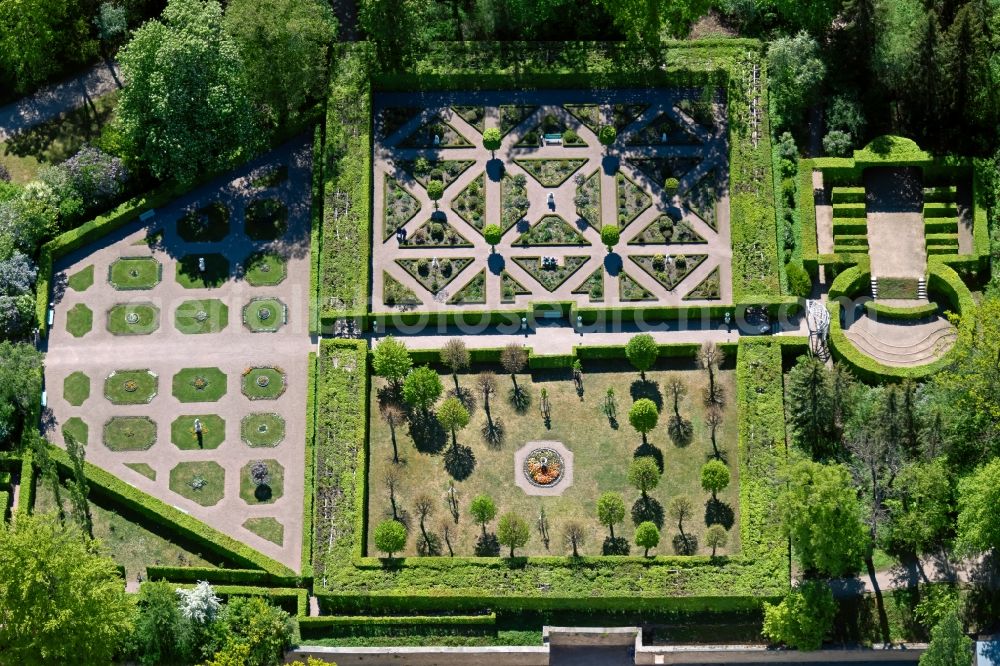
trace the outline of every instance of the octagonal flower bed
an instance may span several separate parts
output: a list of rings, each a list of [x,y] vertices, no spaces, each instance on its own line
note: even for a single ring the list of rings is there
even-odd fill
[[[109,309],[107,313],[107,330],[115,335],[147,335],[158,330],[160,310],[153,303],[143,302],[139,303],[126,303],[118,304]]]
[[[545,488],[553,486],[561,480],[565,469],[565,463],[561,455],[551,448],[539,448],[532,451],[526,456],[523,467],[524,476],[532,485]]]
[[[285,433],[285,421],[280,415],[273,413],[252,413],[243,418],[241,425],[241,438],[249,447],[273,447],[277,445],[283,440]]]
[[[256,252],[246,259],[244,268],[246,282],[254,287],[265,286],[271,286],[279,284],[284,280],[287,274],[287,260],[277,252]]]
[[[195,462],[180,462],[170,471],[169,480],[169,488],[174,492],[203,506],[212,506],[216,504],[225,496],[225,470],[218,463],[211,461],[199,461]]]
[[[113,404],[120,405],[149,403],[156,395],[158,391],[158,375],[147,369],[139,369],[135,370],[115,370],[106,378],[104,388],[104,396]]]
[[[116,290],[144,290],[153,289],[162,279],[162,265],[151,257],[126,257],[115,260],[109,267],[108,282]]]
[[[269,504],[280,498],[283,494],[283,482],[284,468],[277,460],[270,459],[253,461],[242,467],[240,474],[240,496],[248,504]]]
[[[243,307],[243,322],[246,327],[253,332],[277,332],[287,321],[287,308],[279,299],[259,297],[252,300]]]
[[[227,377],[219,368],[209,367],[185,368],[174,375],[172,382],[172,394],[181,402],[213,402],[218,400],[227,392]]]
[[[242,393],[251,400],[271,400],[276,399],[284,393],[286,386],[286,377],[282,368],[261,366],[248,368],[242,374]]]
[[[176,418],[171,425],[171,440],[174,445],[183,450],[214,449],[221,445],[225,438],[225,420],[217,414],[202,414],[200,415],[183,415]]]
[[[105,446],[112,451],[136,451],[147,450],[153,446],[157,438],[157,425],[151,418],[143,416],[115,416],[106,422],[103,429],[103,441]]]
[[[188,300],[180,304],[175,312],[175,326],[181,333],[190,334],[214,333],[224,329],[228,324],[228,307],[219,299]]]

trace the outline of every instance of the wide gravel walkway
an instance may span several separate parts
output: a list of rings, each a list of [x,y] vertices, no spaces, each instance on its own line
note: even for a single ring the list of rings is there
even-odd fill
[[[69,417],[81,417],[89,427],[88,461],[298,571],[302,543],[305,419],[310,339],[308,327],[310,266],[309,249],[311,149],[307,138],[301,137],[234,172],[171,203],[146,223],[137,222],[57,262],[55,318],[49,340],[44,373],[51,419],[50,440],[63,445],[61,426]],[[287,258],[288,277],[276,287],[251,287],[231,269],[230,278],[218,288],[186,289],[175,280],[177,258],[187,254],[222,253],[229,257],[231,268],[257,249],[274,248]],[[184,461],[214,461],[225,469],[225,497],[213,506],[203,506],[176,493],[168,487],[170,470]],[[218,200],[230,209],[230,234],[219,243],[184,243],[176,233],[176,220],[189,210]],[[288,232],[274,243],[253,242],[242,233],[245,206],[257,197],[278,198],[289,206]],[[171,441],[170,423],[180,415],[217,414],[226,421],[224,442],[215,450],[179,450]],[[218,402],[180,403],[171,393],[172,378],[180,369],[195,367],[219,367],[227,376],[228,391]],[[104,380],[113,370],[149,369],[159,375],[159,392],[149,404],[113,406],[103,395]],[[240,468],[257,459],[276,459],[284,469],[283,495],[271,504],[248,505],[240,497]],[[157,423],[157,442],[146,451],[113,452],[103,444],[102,428],[110,417],[147,415]],[[228,326],[218,333],[183,335],[174,325],[174,312],[184,300],[218,298],[228,306]],[[122,256],[151,256],[163,265],[162,281],[151,290],[117,291],[107,283],[109,264]],[[150,302],[160,309],[159,329],[149,335],[115,336],[106,330],[106,311],[117,303]],[[275,333],[253,333],[241,323],[242,307],[254,296],[275,296],[288,305],[288,323]],[[286,431],[283,441],[273,448],[251,448],[240,440],[240,421],[250,412],[272,412],[284,417]],[[242,372],[252,366],[273,366],[286,372],[287,390],[276,400],[251,401],[241,393]],[[90,397],[79,407],[72,407],[63,396],[63,380],[76,370],[86,373],[91,379]],[[283,545],[277,545],[242,527],[245,519],[270,516],[284,525]],[[67,311],[80,302],[94,311],[94,329],[78,339],[66,331]],[[288,180],[268,189],[252,187],[249,178],[279,164],[288,166]],[[81,292],[63,287],[66,277],[93,265],[94,285]],[[125,463],[146,463],[156,471],[155,481],[128,467]],[[163,230],[162,243],[146,244],[147,233]]]

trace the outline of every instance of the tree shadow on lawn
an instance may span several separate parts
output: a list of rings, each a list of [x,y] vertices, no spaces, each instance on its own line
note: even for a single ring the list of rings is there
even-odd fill
[[[709,499],[706,503],[705,522],[706,526],[710,526],[714,524],[721,524],[727,531],[733,526],[735,518],[733,509],[729,504],[717,499]]]
[[[673,537],[672,543],[676,555],[689,556],[697,554],[698,544],[697,537],[691,534],[678,534]]]
[[[633,456],[635,458],[646,456],[653,458],[661,475],[664,471],[664,456],[661,449],[647,441],[635,449]]]
[[[632,507],[631,514],[634,524],[637,525],[648,521],[653,523],[661,530],[664,522],[664,510],[662,505],[657,499],[647,496],[638,498]]]
[[[457,398],[463,405],[469,413],[470,416],[474,415],[477,407],[477,403],[475,395],[469,388],[460,386],[448,391],[448,396]]]
[[[467,479],[475,469],[475,456],[471,448],[463,445],[456,445],[448,448],[444,455],[444,463],[445,469],[455,480],[460,481]]]
[[[477,557],[495,557],[500,555],[500,545],[496,534],[492,533],[486,533],[479,536],[475,545],[474,552]]]
[[[640,379],[633,381],[630,387],[630,394],[633,402],[643,398],[653,401],[657,408],[658,412],[662,412],[663,406],[663,397],[658,383],[647,378],[646,380]]]
[[[423,453],[434,454],[440,453],[445,447],[447,443],[447,433],[432,411],[427,413],[417,412],[410,416],[410,435],[417,450]]]

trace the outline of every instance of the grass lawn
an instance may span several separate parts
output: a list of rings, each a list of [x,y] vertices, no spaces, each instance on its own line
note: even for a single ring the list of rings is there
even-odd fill
[[[79,443],[86,445],[89,439],[89,429],[87,423],[78,417],[70,417],[63,425],[62,430],[64,437],[71,436]]]
[[[75,337],[79,338],[92,330],[93,324],[93,313],[91,309],[82,303],[78,303],[67,311],[67,320],[66,327],[68,332]]]
[[[144,404],[150,402],[156,395],[158,391],[158,376],[147,369],[123,370],[115,371],[105,380],[104,395],[109,401],[116,405],[135,404]]]
[[[90,265],[68,277],[67,282],[68,287],[76,291],[81,292],[86,291],[94,282],[94,266]]]
[[[214,414],[203,414],[201,415],[183,415],[176,418],[171,425],[171,440],[174,445],[183,450],[214,449],[221,445],[225,438],[225,422],[223,418]],[[194,426],[195,419],[199,419],[202,426],[201,441],[199,442]]]
[[[277,460],[269,459],[261,462],[266,463],[269,471],[269,478],[267,483],[258,486],[251,480],[250,471],[255,462],[248,463],[240,470],[240,495],[243,500],[251,505],[272,503],[281,497],[283,493],[283,480],[284,470]]]
[[[211,506],[219,502],[224,495],[225,470],[217,463],[210,461],[200,461],[196,462],[180,462],[170,471],[169,488],[176,493],[181,495],[204,506]]]
[[[149,479],[155,481],[156,477],[156,471],[151,466],[146,463],[125,463],[125,466],[135,471]]]
[[[146,567],[150,565],[210,567],[214,565],[223,566],[228,563],[204,559],[202,555],[162,536],[163,529],[155,526],[156,532],[146,528],[141,522],[141,518],[102,500],[98,504],[92,494],[90,504],[94,534],[114,560],[125,567],[127,580],[135,580],[140,573],[146,579]],[[41,513],[55,510],[56,504],[51,486],[47,481],[39,480],[35,498],[34,513]],[[71,511],[70,496],[67,488],[61,487],[60,493],[64,509],[68,515]]]
[[[270,517],[256,517],[247,519],[243,524],[243,527],[263,538],[279,546],[283,545],[283,535],[284,529],[282,524],[274,518]]]
[[[202,367],[198,368],[185,368],[174,375],[172,382],[172,394],[181,402],[187,403],[198,402],[214,402],[220,399],[227,391],[227,377],[220,369],[213,367]]]
[[[287,263],[286,259],[276,252],[260,252],[250,255],[245,262],[245,277],[248,284],[256,287],[277,285],[285,279],[287,272],[286,267]]]
[[[72,156],[87,142],[93,142],[100,136],[102,127],[111,120],[117,100],[117,92],[113,92],[91,100],[83,106],[32,128],[0,143],[0,163],[9,169],[13,183],[25,184],[35,179],[39,168],[45,164],[57,164]]]
[[[151,303],[130,303],[114,305],[107,313],[107,330],[115,335],[148,335],[159,328],[159,309]]]
[[[242,391],[250,400],[265,400],[276,399],[285,392],[285,381],[283,371],[277,368],[269,367],[255,367],[244,373],[242,380]]]
[[[283,440],[285,433],[285,423],[283,418],[277,414],[271,413],[253,413],[244,417],[241,423],[241,438],[248,445],[252,447],[274,447]]]
[[[175,326],[181,333],[190,334],[214,333],[224,329],[228,324],[228,308],[221,300],[215,299],[184,301],[177,309],[175,313]]]
[[[271,241],[280,238],[287,229],[288,210],[286,205],[277,199],[266,198],[253,200],[247,206],[245,212],[245,231],[247,236],[253,240],[260,241]]]
[[[199,255],[186,255],[180,258],[176,265],[176,281],[185,288],[193,289],[198,288],[209,288],[221,286],[230,276],[230,267],[228,259],[224,255],[211,253]],[[199,267],[199,258],[203,258],[205,262],[205,270],[201,271]]]
[[[253,332],[277,332],[285,322],[285,306],[281,301],[275,298],[253,298],[243,309],[243,322],[246,327]]]
[[[80,406],[90,397],[90,378],[84,373],[80,371],[76,371],[66,377],[64,381],[64,398],[71,406]]]
[[[146,290],[151,289],[159,283],[162,277],[162,265],[151,257],[120,258],[113,262],[109,268],[109,282],[115,290]]]
[[[155,443],[157,435],[156,431],[157,427],[155,422],[146,416],[117,416],[112,418],[104,425],[103,436],[105,446],[113,451],[138,451],[147,450]]]
[[[487,420],[473,374],[461,374],[459,381],[463,392],[472,392],[471,424],[458,434],[459,445],[472,449],[474,469],[464,481],[454,481],[459,507],[458,525],[452,520],[446,499],[452,477],[444,467],[444,454],[451,448],[450,437],[439,429],[416,448],[408,423],[396,427],[396,437],[401,459],[397,501],[410,528],[405,554],[415,555],[419,532],[412,501],[423,492],[437,499],[428,529],[441,537],[444,520],[450,525],[449,537],[456,555],[473,555],[480,528],[469,515],[470,501],[481,492],[493,496],[500,516],[510,510],[526,518],[532,526],[531,540],[518,552],[525,555],[566,554],[561,538],[564,525],[571,519],[583,524],[586,534],[582,555],[600,554],[607,529],[596,519],[596,501],[603,491],[622,493],[626,506],[626,520],[615,528],[615,534],[632,541],[635,532],[630,510],[641,494],[627,483],[628,468],[643,439],[628,423],[628,411],[635,398],[648,397],[663,404],[658,425],[648,437],[651,453],[660,452],[665,472],[651,496],[666,508],[672,496],[687,495],[695,505],[695,515],[684,523],[685,532],[698,537],[698,555],[711,553],[702,543],[710,506],[730,523],[728,547],[719,549],[717,554],[732,554],[740,551],[738,506],[737,427],[734,372],[726,370],[716,373],[726,396],[716,440],[733,476],[729,487],[718,495],[721,504],[709,505],[710,495],[700,487],[700,468],[713,455],[702,397],[708,374],[678,362],[649,372],[644,383],[625,361],[603,363],[593,362],[584,365],[583,394],[579,396],[569,370],[540,371],[518,376],[518,384],[527,389],[532,401],[523,413],[518,413],[507,399],[512,387],[510,377],[495,366],[498,391],[490,400],[492,418],[504,425],[505,437],[500,447],[487,446],[480,432]],[[529,441],[561,441],[574,455],[574,481],[560,496],[529,496],[515,484],[514,453]],[[379,391],[385,384],[379,380],[374,383],[370,423],[369,526],[392,515],[385,481],[387,472],[393,467],[390,428],[378,415]],[[673,444],[666,430],[672,404],[667,381],[680,378],[688,392],[680,401],[680,414],[692,422],[693,435],[686,447]],[[658,554],[674,554],[672,539],[678,532],[676,523],[665,517]],[[609,387],[614,389],[618,422],[613,425],[602,410]],[[547,519],[550,542],[547,549],[536,526],[542,509]],[[540,391],[547,390],[550,418],[548,424],[540,411]],[[441,374],[446,392],[454,392],[454,382],[449,374]],[[368,553],[377,553],[369,529]],[[633,542],[631,554],[643,554]]]
[[[206,206],[190,212],[181,217],[177,223],[178,234],[185,242],[217,242],[222,240],[229,234],[229,208],[221,202],[212,202]]]

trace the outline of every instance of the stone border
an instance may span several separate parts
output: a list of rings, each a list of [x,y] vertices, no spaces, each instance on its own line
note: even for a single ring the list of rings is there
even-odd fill
[[[288,323],[288,307],[280,298],[266,296],[268,297],[254,297],[242,307],[242,318],[243,324],[251,333],[274,333],[279,331],[281,327]],[[278,317],[278,313],[272,313],[269,317],[273,317],[274,324],[269,327],[255,327],[249,323],[247,315],[248,311],[254,304],[264,301],[272,301],[278,304],[281,310],[280,323]]]
[[[288,387],[287,374],[280,366],[250,366],[241,373],[240,377],[241,393],[248,399],[252,401],[265,400],[275,400],[279,398],[284,394]],[[282,390],[276,395],[272,397],[257,397],[248,395],[245,389],[245,381],[248,375],[256,370],[274,370],[281,376],[282,382]]]
[[[159,375],[148,368],[141,368],[137,369],[114,369],[104,380],[103,394],[106,400],[113,405],[117,406],[122,405],[148,404],[159,394]],[[107,389],[107,382],[116,376],[120,372],[145,372],[154,378],[155,385],[152,393],[144,402],[132,403],[134,402],[124,403],[115,402],[108,394]]]
[[[162,282],[163,276],[163,264],[154,257],[145,255],[138,256],[120,256],[108,265],[108,272],[107,283],[116,291],[150,291]],[[127,287],[117,285],[112,278],[112,273],[116,264],[126,260],[130,261],[139,260],[144,260],[152,262],[157,265],[157,277],[155,282],[151,286],[135,287]]]
[[[574,455],[565,445],[557,441],[530,441],[514,452],[514,481],[527,495],[536,496],[559,496],[574,483]],[[536,450],[544,448],[550,449],[561,455],[565,466],[561,477],[556,483],[550,486],[538,486],[526,477],[523,471],[527,457]]]

